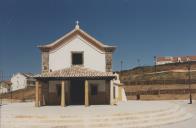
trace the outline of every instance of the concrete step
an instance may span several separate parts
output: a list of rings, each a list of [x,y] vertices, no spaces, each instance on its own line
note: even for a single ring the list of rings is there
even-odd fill
[[[52,117],[41,119],[35,119],[33,118],[29,121],[27,118],[25,122],[23,119],[23,122],[18,119],[14,119],[12,123],[17,122],[18,126],[25,126],[25,128],[32,128],[37,126],[45,128],[46,127],[48,128],[58,126],[57,128],[62,128],[66,127],[71,128],[81,127],[100,128],[120,128],[118,127],[125,128],[141,128],[159,126],[164,124],[168,124],[177,122],[185,120],[191,118],[191,115],[186,113],[185,111],[178,106],[171,106],[173,107],[164,110],[156,111],[152,112],[152,113],[148,112],[130,113],[118,113],[111,115],[104,116],[94,115],[83,116],[79,117],[80,116],[74,117],[68,117],[68,116],[61,118],[57,117]],[[9,122],[2,122],[5,123],[11,123]],[[16,128],[20,128],[18,127],[16,126]]]
[[[146,112],[139,113],[119,113],[108,115],[100,116],[94,115],[90,115],[89,113],[89,115],[73,117],[74,116],[62,116],[62,114],[59,118],[59,116],[46,118],[41,119],[39,118],[36,119],[36,117],[31,119],[35,120],[45,120],[50,121],[67,122],[79,122],[83,120],[81,119],[87,119],[87,118],[91,120],[91,121],[95,121],[97,122],[101,121],[110,120],[115,121],[113,120],[117,120],[121,119],[119,120],[128,119],[137,120],[141,118],[145,118],[161,116],[168,115],[173,113],[177,113],[175,112],[179,111],[180,107],[179,106],[175,106],[171,108],[163,111],[158,111],[151,113],[147,113],[149,112],[145,113]]]

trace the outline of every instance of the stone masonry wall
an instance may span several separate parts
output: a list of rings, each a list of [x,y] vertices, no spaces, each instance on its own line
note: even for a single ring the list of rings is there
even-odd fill
[[[106,72],[111,72],[112,70],[112,52],[107,52],[105,57],[106,61]]]
[[[47,51],[42,51],[41,55],[42,53],[42,73],[47,72],[49,72],[49,52]]]

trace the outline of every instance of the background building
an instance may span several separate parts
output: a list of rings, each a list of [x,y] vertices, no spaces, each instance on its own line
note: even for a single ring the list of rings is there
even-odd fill
[[[156,65],[159,65],[171,63],[181,63],[191,61],[196,61],[196,56],[179,56],[175,57],[169,56],[166,56],[162,57],[156,57]]]
[[[18,73],[14,75],[13,75],[11,79],[11,84],[12,82],[11,88],[12,86],[12,91],[19,90],[19,89],[23,89],[29,86],[35,86],[35,79],[33,78],[33,74],[31,73]]]
[[[11,83],[12,85],[11,81],[7,80],[3,81],[0,81],[0,94],[7,93],[11,91]]]

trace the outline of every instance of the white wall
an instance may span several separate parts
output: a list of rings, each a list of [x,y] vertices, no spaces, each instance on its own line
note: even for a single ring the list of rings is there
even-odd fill
[[[19,73],[15,75],[11,78],[12,86],[11,84],[12,90],[13,91],[25,88],[27,85],[27,81],[26,77]]]
[[[171,61],[159,61],[161,62],[156,62],[156,65],[161,65],[165,64],[174,63]]]
[[[62,69],[71,67],[71,52],[74,51],[79,51],[79,52],[83,51],[84,53],[84,67],[85,67],[100,71],[105,71],[105,54],[100,51],[96,48],[85,41],[84,39],[79,36],[78,36],[69,42],[70,43],[65,44],[59,48],[54,51],[51,51],[49,54],[49,70],[51,69],[52,71]]]
[[[0,86],[0,94],[6,93],[10,92],[8,90],[8,88]]]

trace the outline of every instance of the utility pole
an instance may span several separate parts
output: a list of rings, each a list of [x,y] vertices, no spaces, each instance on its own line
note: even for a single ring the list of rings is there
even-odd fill
[[[143,65],[142,68],[142,79],[144,79],[144,66],[146,65]]]
[[[192,104],[192,97],[191,84],[191,61],[189,59],[188,64],[188,73],[189,83],[188,81],[189,85],[189,100],[190,100],[189,104]]]
[[[0,107],[2,104],[2,85],[0,85]],[[3,81],[3,71],[0,70],[0,82]]]
[[[157,69],[157,67],[156,62],[157,58],[158,57],[154,56],[154,71],[156,75]]]
[[[121,62],[121,70],[122,72],[123,64],[123,60],[121,60],[120,64]]]
[[[2,104],[2,92],[1,89],[2,91],[1,83],[2,79],[1,81],[1,70],[0,72],[0,107]]]

